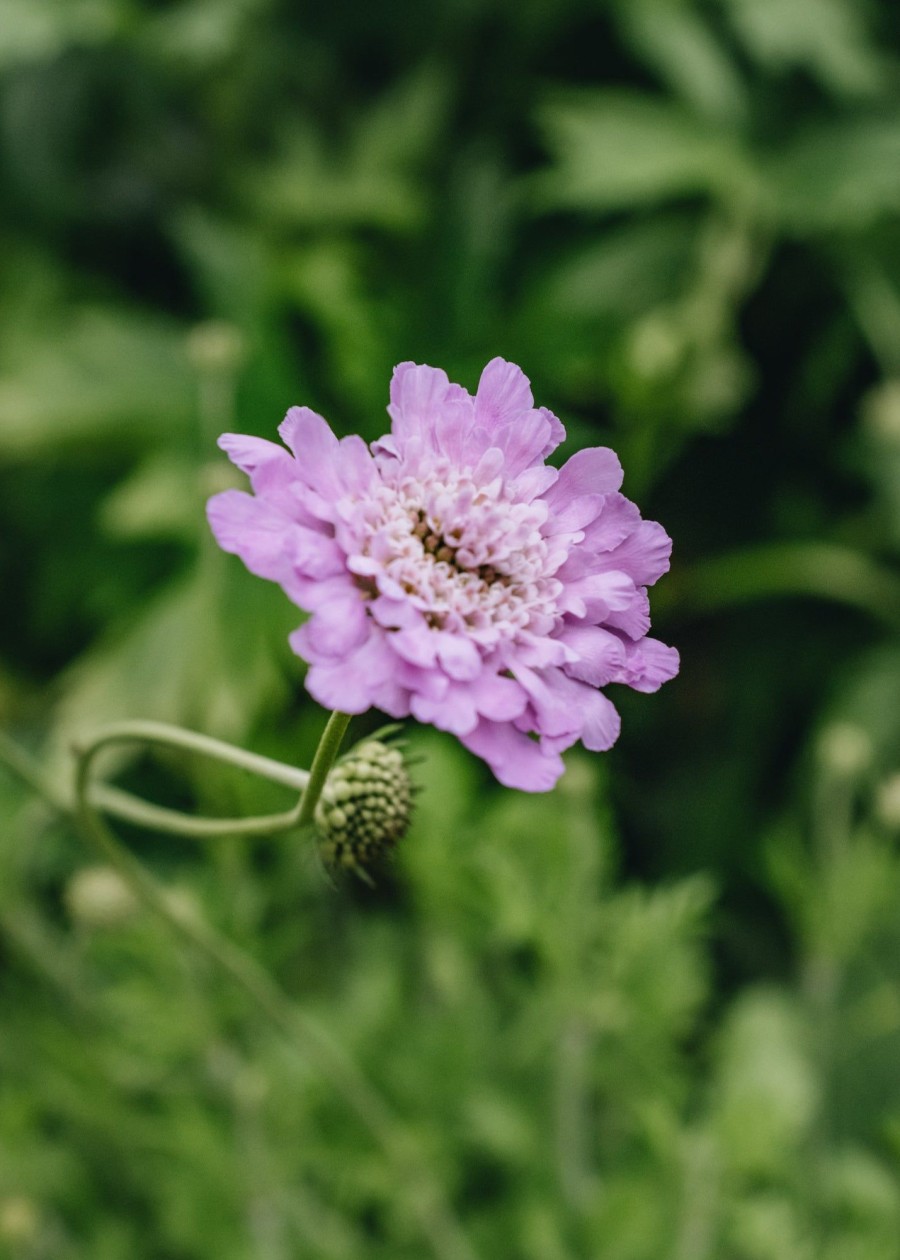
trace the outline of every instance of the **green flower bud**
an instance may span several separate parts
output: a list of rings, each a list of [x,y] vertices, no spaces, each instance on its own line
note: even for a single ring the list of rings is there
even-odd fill
[[[370,739],[357,746],[336,764],[330,773],[315,811],[320,853],[327,866],[335,870],[349,870],[368,881],[367,870],[388,854],[407,831],[411,817],[413,789],[401,751],[377,739]]]

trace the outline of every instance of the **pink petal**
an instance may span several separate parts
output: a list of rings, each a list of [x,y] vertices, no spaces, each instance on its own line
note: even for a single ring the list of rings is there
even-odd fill
[[[482,658],[475,644],[468,638],[448,633],[441,633],[437,635],[438,649],[438,658],[442,667],[451,678],[463,681],[474,679],[482,670]]]
[[[458,736],[466,735],[472,731],[479,720],[471,694],[465,684],[451,683],[446,693],[441,699],[436,701],[419,694],[412,695],[410,702],[411,712],[417,719]]]
[[[218,438],[217,445],[226,453],[233,464],[246,474],[251,475],[259,468],[267,463],[287,457],[284,449],[273,442],[257,437],[239,434],[225,433]]]
[[[606,552],[616,547],[636,529],[641,520],[640,513],[636,505],[620,493],[607,494],[603,507],[597,517],[585,530],[585,546],[596,552]]]
[[[481,675],[470,684],[470,692],[480,715],[497,722],[505,722],[519,717],[524,711],[528,702],[528,698],[524,690],[515,679],[483,671]]]
[[[550,752],[542,745],[520,732],[510,723],[498,723],[481,719],[473,731],[460,737],[464,746],[487,762],[498,780],[505,786],[531,792],[542,792],[552,789],[564,771],[564,764],[558,754]]]
[[[345,487],[354,494],[361,495],[368,491],[376,480],[376,467],[368,447],[361,437],[354,435],[341,439],[336,464],[337,471]]]
[[[624,683],[636,690],[643,692],[655,692],[664,683],[677,675],[680,665],[679,653],[674,649],[653,638],[643,638],[639,642],[625,644],[626,658],[613,681]]]
[[[527,694],[535,716],[535,728],[541,735],[558,736],[576,733],[580,730],[580,714],[572,704],[572,687],[577,685],[567,680],[556,668],[537,672],[516,663],[512,668],[515,677]]]
[[[550,425],[544,414],[536,409],[517,416],[511,423],[498,427],[494,435],[494,444],[504,451],[504,472],[507,477],[514,477],[532,465],[540,461],[550,435]]]
[[[672,545],[672,540],[658,523],[650,521],[641,521],[631,535],[604,558],[611,566],[629,573],[639,587],[653,585],[669,568]]]
[[[527,469],[516,478],[513,484],[513,488],[516,500],[520,502],[530,503],[534,498],[544,494],[554,483],[558,476],[557,470],[548,465],[535,465]]]
[[[422,622],[420,617],[420,624],[411,628],[389,633],[387,641],[391,649],[404,660],[423,669],[433,669],[437,658],[437,643],[435,633]]]
[[[621,465],[615,453],[606,447],[586,448],[574,454],[560,469],[558,479],[544,497],[555,510],[562,510],[570,499],[585,494],[605,494],[617,491],[621,485],[623,477]]]
[[[620,732],[621,723],[619,715],[614,706],[603,693],[582,685],[579,704],[583,718],[583,724],[581,738],[585,747],[591,751],[607,751],[616,741]]]
[[[436,449],[433,441],[435,425],[450,387],[449,379],[443,370],[404,361],[395,368],[390,387],[390,403],[387,410],[392,420],[392,434],[401,453],[408,440],[416,436],[426,439],[426,444],[432,449]]]
[[[339,598],[334,598],[320,608],[294,635],[292,642],[294,649],[307,660],[318,661],[323,658],[342,658],[363,644],[371,632],[371,621],[359,593],[348,590]]]
[[[324,499],[335,499],[341,494],[342,488],[337,469],[339,442],[324,418],[306,407],[295,407],[289,409],[283,422],[279,427],[279,433],[296,457],[296,468],[298,479]]]
[[[566,582],[564,591],[557,601],[557,606],[564,611],[572,611],[577,617],[592,614],[592,619],[604,617],[607,612],[625,610],[631,607],[636,591],[633,580],[626,574],[617,570],[601,573],[589,573],[571,582]]]
[[[331,539],[294,523],[265,500],[237,490],[227,490],[211,498],[207,505],[207,515],[213,534],[223,550],[239,556],[251,573],[280,584],[294,602],[305,608],[305,585],[298,580],[304,577],[320,578],[340,573],[343,567],[343,557]]]
[[[482,372],[475,398],[475,411],[477,423],[491,430],[533,408],[533,397],[529,381],[519,367],[498,357],[490,361]],[[550,437],[549,428],[546,432],[545,441]]]
[[[622,639],[602,627],[571,623],[563,628],[558,637],[577,653],[577,659],[564,665],[564,671],[570,677],[595,686],[602,686],[613,680],[625,668],[626,652]]]
[[[636,640],[642,639],[647,633],[650,627],[649,600],[645,589],[641,588],[636,593],[628,608],[611,612],[605,616],[605,622],[610,627],[621,630],[631,639]]]
[[[406,716],[409,712],[406,695],[392,682],[390,655],[379,634],[372,634],[366,642],[348,657],[328,664],[313,664],[306,674],[306,686],[311,695],[325,708],[355,714],[362,713],[376,704],[394,717]],[[291,638],[292,647],[297,632]],[[391,678],[389,687],[384,683]]]
[[[474,409],[472,400],[466,392],[460,390],[460,397],[452,397],[452,391],[458,388],[451,385],[447,397],[443,402],[434,422],[434,440],[436,449],[458,467],[462,467],[470,462],[467,453],[474,422]]]
[[[581,531],[594,521],[603,508],[606,497],[598,493],[576,496],[560,507],[552,511],[543,531],[545,536],[555,536],[566,533]]]
[[[550,426],[550,430],[547,442],[541,456],[545,458],[563,442],[566,436],[566,430],[557,416],[546,408],[540,408],[541,413],[546,417]]]

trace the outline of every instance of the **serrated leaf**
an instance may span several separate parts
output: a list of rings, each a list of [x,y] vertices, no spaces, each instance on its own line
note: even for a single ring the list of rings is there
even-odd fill
[[[801,233],[840,230],[860,231],[885,216],[900,213],[900,116],[895,112],[887,116],[867,117],[840,121],[810,130],[793,141],[767,165],[768,191],[773,216],[790,230]]]
[[[866,8],[855,0],[727,0],[726,6],[735,29],[750,53],[762,64],[773,69],[803,67],[818,77],[825,86],[844,93],[868,93],[876,90],[885,82],[886,68],[867,27]]]
[[[671,101],[634,92],[602,91],[573,94],[548,102],[538,115],[555,165],[536,185],[536,199],[542,208],[589,210],[606,212],[655,204],[681,196],[731,194],[753,186],[753,176],[737,138],[674,106]]]
[[[113,437],[131,444],[147,445],[189,421],[195,409],[195,386],[186,351],[186,339],[176,325],[153,316],[105,308],[81,308],[40,339],[29,337],[17,342],[0,364],[0,457],[28,458],[75,443],[101,443]]]

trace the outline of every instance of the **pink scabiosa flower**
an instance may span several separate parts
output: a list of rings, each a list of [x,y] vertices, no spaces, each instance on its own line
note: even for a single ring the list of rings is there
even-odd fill
[[[497,357],[485,367],[474,397],[437,369],[405,362],[395,369],[390,391],[391,433],[369,446],[358,436],[337,439],[324,419],[305,407],[292,407],[278,430],[287,448],[255,437],[225,434],[219,444],[250,480],[254,494],[229,489],[209,500],[209,521],[221,548],[239,555],[251,572],[278,583],[293,602],[311,615],[289,638],[293,651],[310,663],[305,685],[319,704],[351,714],[375,707],[396,718],[410,716],[455,734],[505,785],[530,791],[549,790],[564,771],[560,753],[580,739],[592,751],[608,750],[619,734],[619,714],[601,689],[612,682],[651,692],[678,672],[678,652],[649,636],[648,588],[668,569],[671,541],[659,524],[643,521],[636,506],[619,492],[623,472],[614,451],[599,447],[576,452],[558,471],[544,462],[566,435],[561,423],[548,409],[535,407],[528,379],[518,367]]]

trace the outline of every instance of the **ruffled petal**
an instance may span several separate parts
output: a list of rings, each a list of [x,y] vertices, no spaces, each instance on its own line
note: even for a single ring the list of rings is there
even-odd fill
[[[472,732],[459,737],[464,746],[487,762],[499,782],[508,787],[531,792],[543,792],[552,789],[565,770],[560,756],[516,729],[512,723],[499,723],[481,719]]]
[[[581,725],[581,719],[577,708],[572,706],[573,688],[577,686],[555,669],[535,671],[518,664],[513,667],[514,676],[527,694],[534,716],[534,730],[541,735],[560,736],[579,733]]]
[[[357,592],[347,588],[340,596],[331,599],[325,604],[302,626],[294,634],[291,645],[298,654],[310,661],[342,658],[362,645],[369,636],[372,626],[364,605]]]
[[[626,608],[608,613],[605,617],[606,624],[612,628],[622,630],[631,640],[639,640],[648,633],[650,626],[649,600],[646,590],[642,588],[636,592],[634,597]]]
[[[598,752],[608,750],[617,740],[620,732],[621,720],[616,708],[602,692],[582,685],[579,703],[583,719],[581,738],[584,745],[588,750]]]
[[[617,570],[610,570],[602,573],[589,572],[575,580],[566,582],[563,592],[557,602],[559,608],[576,616],[587,617],[593,621],[599,621],[612,611],[624,611],[630,608],[635,598],[636,590],[633,580],[627,574]]]
[[[482,658],[473,641],[460,635],[440,632],[437,636],[437,653],[441,666],[452,679],[463,681],[469,681],[477,677],[482,668]]]
[[[343,571],[343,557],[333,540],[324,535],[296,524],[262,499],[237,490],[227,490],[211,498],[207,505],[207,515],[213,534],[223,550],[239,556],[251,573],[280,584],[291,599],[301,607],[306,607],[305,586],[299,579],[328,577]]]
[[[650,521],[641,521],[628,538],[603,557],[603,563],[628,573],[639,587],[652,585],[669,569],[672,546],[672,540],[658,523]]]
[[[243,491],[229,489],[214,496],[207,502],[207,515],[211,529],[220,547],[226,551],[239,556],[252,573],[269,580],[280,581],[289,568],[287,538],[290,522],[262,501]]]
[[[623,542],[637,527],[641,519],[639,510],[636,505],[620,493],[607,494],[602,508],[593,522],[585,528],[584,547],[596,553],[608,552]]]
[[[436,451],[435,429],[444,401],[450,390],[450,381],[443,370],[404,361],[395,368],[390,387],[390,403],[387,409],[392,421],[392,432],[398,451],[402,454],[407,443],[414,437],[423,438],[426,447]]]
[[[519,717],[524,711],[528,703],[528,697],[521,685],[513,678],[490,673],[486,670],[468,686],[479,714],[494,721],[505,722]]]
[[[529,380],[518,366],[498,357],[490,361],[483,370],[475,397],[475,413],[477,423],[488,430],[492,431],[533,408],[533,397]],[[549,425],[545,430],[545,442],[550,438]]]
[[[504,476],[513,478],[540,460],[550,435],[550,425],[545,415],[539,410],[531,410],[517,416],[511,423],[501,426],[495,431],[494,442],[504,453]]]
[[[248,435],[225,433],[219,437],[217,444],[228,456],[232,463],[248,476],[252,476],[258,469],[271,462],[289,459],[283,447],[266,439]]]
[[[552,511],[543,531],[546,536],[552,537],[562,534],[583,531],[601,513],[606,497],[600,494],[587,494],[574,497],[560,507]]]
[[[465,684],[451,683],[443,697],[438,700],[433,700],[420,694],[413,694],[410,700],[411,714],[419,720],[458,736],[466,735],[474,729],[479,719],[471,693]]]
[[[565,427],[555,414],[546,408],[540,408],[541,413],[545,416],[550,427],[547,442],[541,456],[545,458],[550,454],[564,441],[566,434]]]
[[[636,690],[647,693],[656,691],[665,682],[676,676],[680,667],[679,651],[655,639],[646,637],[637,642],[624,644],[626,655],[621,667],[617,672],[612,681],[626,684]]]
[[[306,687],[315,700],[325,708],[358,715],[376,705],[396,718],[409,715],[408,694],[391,677],[391,655],[379,634],[372,634],[362,646],[345,658],[327,663],[314,663],[306,674]],[[297,640],[298,631],[290,636],[292,647]]]
[[[342,486],[338,471],[339,442],[324,418],[306,407],[294,407],[289,409],[283,422],[279,427],[279,434],[295,456],[295,470],[298,481],[312,490],[323,500],[336,499],[342,493]]]
[[[564,671],[568,676],[593,686],[601,686],[618,679],[626,665],[626,650],[622,639],[610,631],[600,626],[590,626],[578,623],[569,623],[559,634],[558,638],[576,653],[576,659],[565,664]]]
[[[623,470],[616,454],[608,448],[597,447],[585,449],[574,454],[560,469],[558,478],[545,497],[555,510],[562,510],[568,501],[575,497],[586,494],[608,494],[619,490],[623,479]]]

